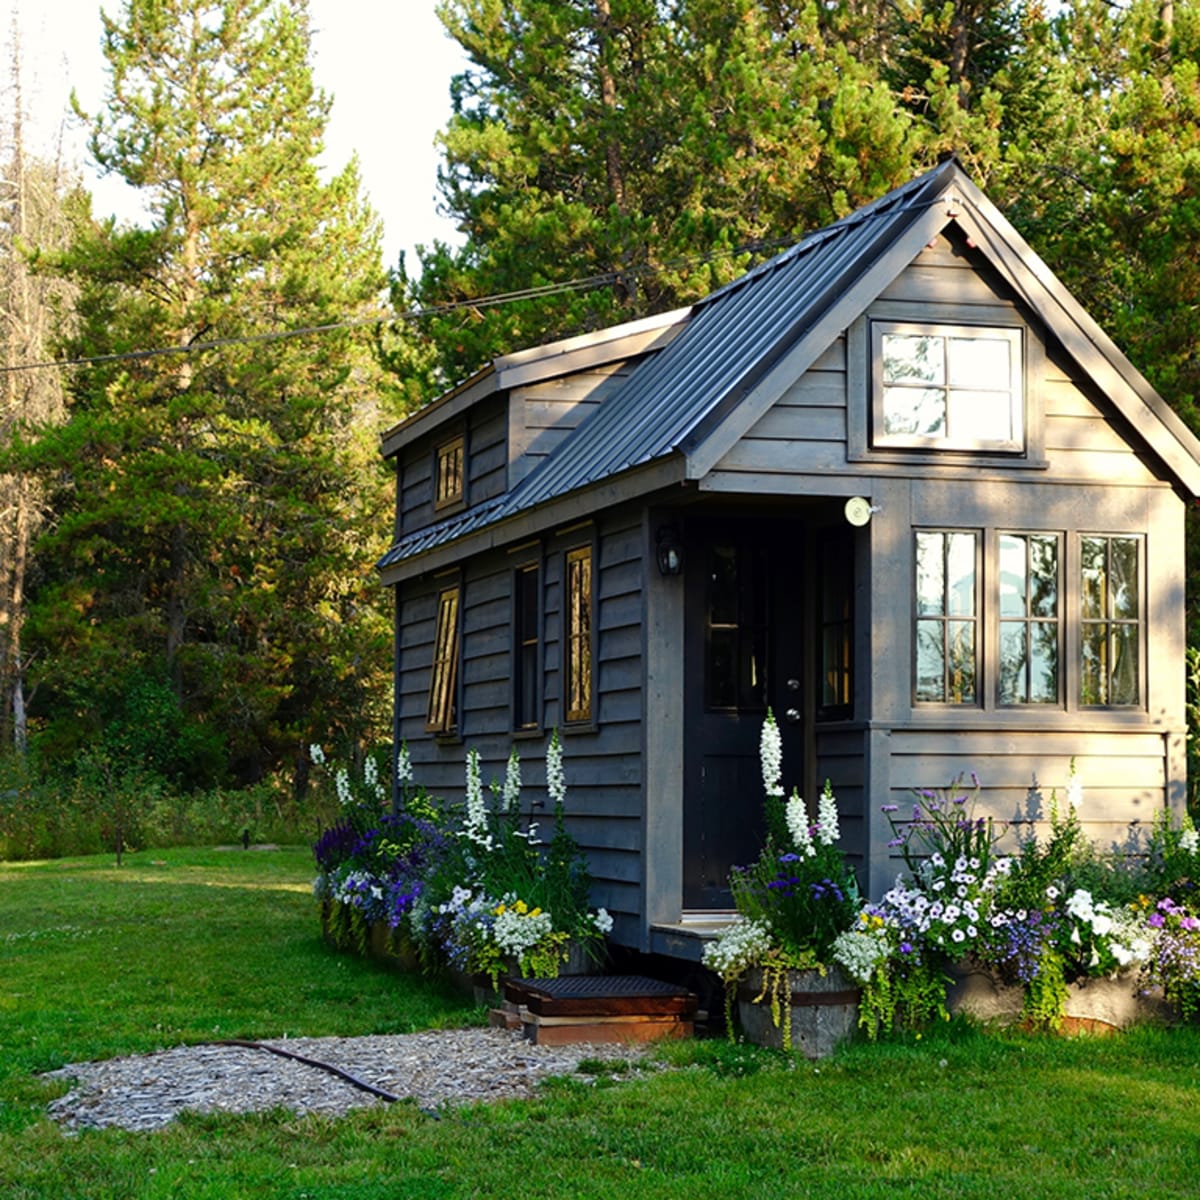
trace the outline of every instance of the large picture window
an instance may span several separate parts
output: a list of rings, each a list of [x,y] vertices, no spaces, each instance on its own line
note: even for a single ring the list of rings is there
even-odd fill
[[[878,446],[1013,452],[1025,448],[1022,335],[1019,328],[930,325],[894,322],[872,323],[873,377],[873,443]]]
[[[1004,533],[999,538],[999,699],[1003,705],[1056,704],[1060,699],[1059,667],[1060,621],[1059,540],[1056,535]]]
[[[952,704],[976,704],[977,654],[978,636],[977,557],[978,537],[974,532],[920,531],[916,533],[915,662],[915,699],[920,702],[938,702]]]
[[[1140,538],[1128,536],[1085,535],[1080,538],[1081,616],[1080,700],[1083,705],[1131,706],[1140,703],[1141,588],[1140,575]]]
[[[593,569],[591,545],[568,551],[565,561],[565,638],[564,657],[565,720],[570,723],[587,722],[593,720],[593,673],[592,650],[593,608]]]
[[[438,733],[449,733],[457,727],[457,684],[459,649],[459,624],[460,588],[456,585],[439,591],[437,602],[434,650],[427,709],[426,730]]]

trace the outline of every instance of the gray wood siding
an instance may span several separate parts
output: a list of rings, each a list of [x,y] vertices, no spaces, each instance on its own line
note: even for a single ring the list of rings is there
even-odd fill
[[[628,362],[616,362],[529,385],[513,388],[509,413],[509,484],[514,486],[560,445],[571,432],[609,395],[626,381],[635,364]]]
[[[935,454],[871,453],[866,443],[871,403],[867,338],[846,333],[805,372],[718,463],[706,482],[713,489],[758,491],[787,487],[782,477],[849,472],[874,475],[999,475],[1009,470],[1002,461],[972,462],[969,455],[948,455],[941,464]],[[1086,394],[1083,373],[1059,351],[1046,348],[1039,330],[1026,324],[1026,407],[1034,427],[1030,440],[1039,472],[1064,485],[1100,480],[1110,484],[1147,484],[1159,478],[1137,451],[1140,442],[1116,415],[1115,407],[1101,396]],[[962,251],[942,236],[886,288],[868,310],[869,317],[939,323],[1011,324],[1022,321],[1021,311],[994,271],[978,269]],[[1014,461],[1012,473],[1026,476],[1031,465]],[[859,429],[864,448],[857,450],[852,428]]]
[[[1078,812],[1085,833],[1103,850],[1129,850],[1165,807],[1171,737],[1151,730],[1120,732],[1051,732],[1031,727],[1011,732],[960,729],[893,730],[890,738],[889,789],[871,802],[898,805],[897,819],[911,814],[914,797],[910,789],[943,789],[961,777],[969,793],[973,771],[981,785],[976,815],[991,815],[1004,830],[1003,847],[1015,851],[1018,840],[1036,832],[1045,837],[1053,792],[1062,811],[1073,758],[1083,794]],[[875,893],[890,887],[891,878],[871,881]],[[901,859],[891,850],[892,875],[902,867]]]
[[[433,460],[436,447],[460,433],[466,437],[466,495],[468,506],[480,503],[503,493],[507,486],[507,401],[501,397],[490,397],[471,410],[463,420],[435,430],[404,449],[399,456],[399,477],[397,489],[397,532],[403,535],[432,524],[441,519],[444,514],[433,507]]]
[[[502,779],[510,749],[515,742],[521,758],[523,783],[522,810],[541,822],[544,833],[549,815],[545,785],[545,750],[552,728],[560,723],[561,608],[563,555],[567,549],[583,543],[594,544],[595,621],[594,704],[598,719],[583,728],[561,727],[567,790],[567,826],[586,852],[594,882],[594,903],[606,906],[617,921],[616,938],[634,944],[640,935],[642,852],[642,648],[641,644],[642,530],[638,512],[546,539],[543,556],[543,730],[537,734],[511,732],[511,583],[514,564],[531,559],[533,550],[516,557],[496,551],[466,564],[462,577],[459,737],[438,740],[424,730],[436,618],[436,591],[445,581],[423,579],[399,586],[401,610],[397,702],[399,734],[408,742],[416,780],[453,803],[462,803],[467,750],[479,750],[484,783]]]

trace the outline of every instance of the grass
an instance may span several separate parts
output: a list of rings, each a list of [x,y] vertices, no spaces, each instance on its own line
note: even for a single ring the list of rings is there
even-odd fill
[[[0,866],[0,1198],[255,1197],[324,1200],[560,1197],[635,1200],[695,1196],[845,1198],[1093,1198],[1194,1196],[1200,1164],[1200,1030],[1143,1030],[1106,1040],[988,1036],[956,1023],[921,1039],[853,1047],[819,1065],[721,1041],[685,1043],[665,1049],[674,1071],[600,1071],[598,1081],[556,1080],[538,1098],[426,1115],[409,1102],[333,1120],[276,1112],[251,1116],[190,1116],[155,1134],[107,1130],[68,1136],[42,1116],[46,1101],[63,1089],[36,1076],[62,1063],[215,1038],[392,1032],[479,1019],[458,995],[329,951],[317,936],[307,851],[274,852],[170,851],[134,855],[119,871],[102,858]]]

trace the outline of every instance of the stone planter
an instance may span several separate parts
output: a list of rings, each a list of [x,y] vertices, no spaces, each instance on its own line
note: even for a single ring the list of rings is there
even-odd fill
[[[1138,971],[1127,971],[1112,977],[1088,978],[1069,984],[1061,1032],[1069,1034],[1084,1033],[1112,1033],[1139,1021],[1168,1021],[1172,1014],[1159,993],[1140,989]],[[1024,992],[1020,986],[1002,982],[992,970],[977,964],[954,964],[949,971],[951,982],[947,994],[947,1007],[952,1015],[963,1014],[985,1023],[1016,1024],[1021,1020]]]
[[[780,1026],[774,1023],[769,996],[763,996],[763,974],[760,968],[752,969],[737,987],[737,1007],[740,1024],[745,1037],[756,1044],[777,1049],[785,1048],[787,1042],[783,1021],[789,1022],[791,1048],[811,1059],[825,1058],[853,1034],[858,1018],[859,990],[839,967],[830,967],[823,975],[819,970],[789,971]]]

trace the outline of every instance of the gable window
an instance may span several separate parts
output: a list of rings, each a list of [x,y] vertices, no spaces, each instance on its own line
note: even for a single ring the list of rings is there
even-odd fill
[[[589,722],[593,716],[592,628],[593,592],[592,547],[584,546],[567,552],[565,562],[565,657],[564,686],[565,722]]]
[[[917,701],[962,704],[976,704],[978,600],[977,595],[977,533],[950,531],[917,531],[915,545],[916,569],[915,624],[915,697]]]
[[[459,436],[438,446],[435,452],[434,479],[434,499],[435,509],[443,508],[465,501],[464,482],[464,438]]]
[[[514,576],[513,599],[514,628],[513,633],[513,713],[514,727],[519,730],[536,729],[540,723],[539,653],[540,589],[540,572],[536,563],[518,568]]]
[[[1083,705],[1129,706],[1140,703],[1139,651],[1141,639],[1140,568],[1140,538],[1128,536],[1087,535],[1080,538],[1081,602],[1081,629],[1080,700]]]
[[[437,733],[449,733],[457,727],[457,681],[460,637],[459,631],[460,587],[455,585],[439,591],[437,601],[434,649],[427,708],[426,730]]]
[[[999,537],[999,702],[1004,705],[1054,704],[1059,701],[1060,590],[1059,579],[1059,543],[1056,535],[1004,533]]]
[[[873,441],[876,446],[907,448],[1013,452],[1024,449],[1023,345],[1020,328],[959,326],[877,321],[872,323],[873,381]]]

